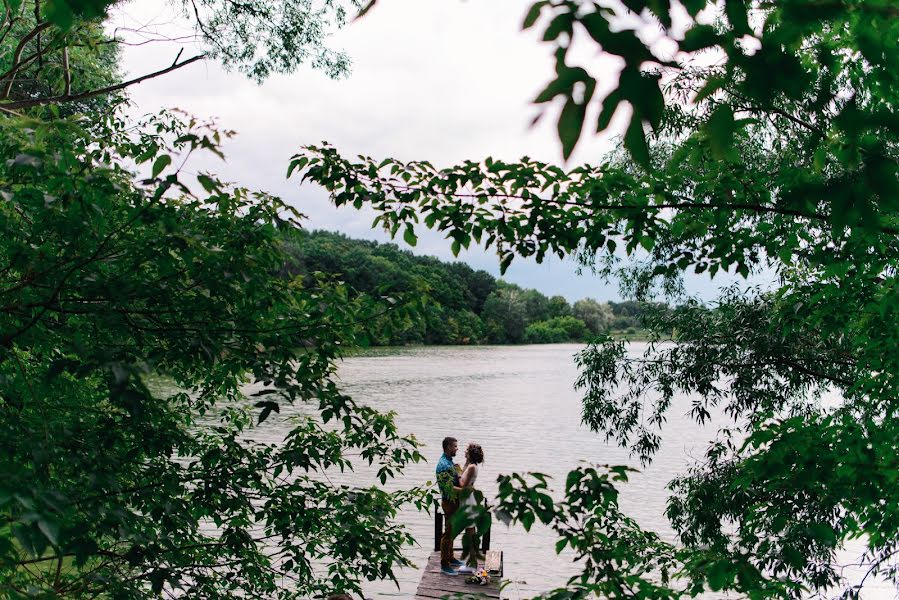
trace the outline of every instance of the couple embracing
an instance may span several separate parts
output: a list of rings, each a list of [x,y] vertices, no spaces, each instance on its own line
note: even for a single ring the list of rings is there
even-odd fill
[[[480,445],[473,443],[469,444],[465,451],[465,465],[461,468],[452,461],[458,450],[458,441],[452,437],[446,437],[442,443],[443,453],[436,467],[436,478],[441,494],[441,504],[444,515],[444,530],[440,541],[441,559],[441,570],[444,574],[453,576],[463,573],[473,573],[477,567],[478,551],[476,533],[473,527],[467,528],[463,542],[465,563],[455,559],[453,555],[453,542],[456,533],[452,529],[452,517],[462,505],[474,507],[477,503],[474,492],[474,484],[477,478],[479,467],[484,460],[483,450]]]

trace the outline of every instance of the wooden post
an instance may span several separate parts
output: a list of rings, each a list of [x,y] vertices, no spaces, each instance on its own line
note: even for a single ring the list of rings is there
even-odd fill
[[[435,518],[434,527],[435,540],[434,543],[434,552],[440,552],[440,543],[443,532],[443,516],[440,510],[440,503],[436,496],[434,498],[434,506],[435,504],[434,513]]]

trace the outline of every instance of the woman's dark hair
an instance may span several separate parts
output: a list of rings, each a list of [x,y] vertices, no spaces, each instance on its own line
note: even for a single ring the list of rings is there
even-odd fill
[[[470,464],[481,464],[484,460],[484,455],[482,447],[478,444],[470,443],[465,452],[466,462]]]

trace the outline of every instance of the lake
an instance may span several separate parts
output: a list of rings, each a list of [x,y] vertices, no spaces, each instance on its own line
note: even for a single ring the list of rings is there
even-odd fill
[[[434,468],[441,453],[441,441],[446,435],[458,438],[460,447],[456,462],[464,462],[464,447],[469,441],[482,444],[485,455],[476,486],[490,499],[496,495],[496,476],[503,473],[536,471],[551,475],[562,489],[567,472],[582,462],[640,467],[626,452],[581,424],[581,395],[573,388],[578,372],[573,357],[584,346],[572,344],[553,345],[389,348],[371,349],[341,361],[339,373],[341,388],[359,402],[381,410],[395,410],[400,433],[415,433],[429,462],[410,466],[404,475],[387,483],[389,489],[419,485],[434,480]],[[721,425],[727,425],[720,415],[713,415],[713,422],[701,427],[688,418],[691,397],[682,395],[671,405],[661,447],[651,465],[632,475],[630,482],[620,486],[622,509],[641,524],[673,542],[674,534],[664,515],[668,482],[701,456]],[[536,525],[530,532],[494,522],[490,547],[504,552],[505,577],[512,582],[503,594],[508,599],[526,598],[564,584],[567,578],[578,571],[569,552],[555,553],[556,536],[549,530]],[[399,516],[419,542],[407,554],[418,565],[424,564],[433,547],[433,516],[410,509]],[[421,575],[417,568],[398,571],[399,591],[393,583],[377,582],[364,586],[367,598],[412,597]],[[288,431],[290,415],[311,412],[314,407],[302,404],[282,407],[281,416],[274,416],[253,436],[261,441],[276,442]],[[359,468],[354,472],[328,474],[334,484],[372,485],[375,481],[370,470]],[[888,585],[872,582],[866,586],[865,598],[892,598],[896,592]],[[641,356],[647,345],[632,341],[628,352]]]
[[[563,344],[520,346],[429,347],[377,349],[344,360],[338,372],[344,389],[358,401],[383,410],[395,410],[400,431],[417,435],[430,462],[412,466],[403,477],[390,485],[403,486],[433,481],[435,464],[441,453],[441,440],[448,435],[458,438],[461,449],[456,461],[464,463],[464,446],[471,441],[482,444],[486,456],[477,483],[488,499],[495,496],[497,474],[533,470],[553,476],[562,488],[566,473],[581,461],[638,466],[628,453],[581,425],[581,395],[572,388],[578,373],[573,358],[582,345]],[[635,475],[622,489],[622,507],[643,525],[670,539],[673,534],[664,516],[667,482],[689,464],[691,456],[700,456],[716,429],[700,427],[688,419],[689,399],[685,397],[672,407],[663,445],[652,465]],[[555,535],[546,528],[535,527],[530,533],[495,523],[490,547],[503,550],[506,576],[514,582],[506,589],[506,598],[527,597],[561,584],[575,571],[570,553],[554,554]],[[409,552],[415,562],[422,565],[433,548],[433,518],[411,510],[402,517],[421,545]],[[409,597],[415,590],[421,573],[411,569],[399,573],[400,591],[392,584],[371,584],[365,589],[368,597]],[[646,345],[632,342],[630,351],[641,354]],[[353,483],[353,474],[342,480]]]

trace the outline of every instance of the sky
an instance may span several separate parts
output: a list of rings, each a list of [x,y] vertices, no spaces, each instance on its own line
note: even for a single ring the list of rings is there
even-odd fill
[[[132,87],[129,94],[142,113],[176,107],[202,118],[215,117],[223,128],[236,130],[237,136],[225,144],[226,163],[204,159],[193,165],[196,170],[210,170],[239,185],[276,194],[308,216],[306,228],[338,231],[355,238],[389,241],[387,233],[370,227],[375,213],[331,206],[324,189],[285,178],[288,160],[301,146],[328,141],[346,156],[394,157],[402,160],[427,159],[438,167],[489,156],[510,160],[525,156],[569,167],[582,163],[597,163],[614,147],[628,116],[620,110],[607,132],[582,139],[569,161],[563,161],[555,130],[555,115],[552,110],[535,126],[530,125],[538,110],[531,101],[553,75],[551,48],[539,42],[539,31],[521,31],[521,23],[531,0],[380,0],[371,12],[332,35],[328,46],[347,52],[353,63],[351,75],[338,81],[305,67],[290,75],[273,76],[260,85],[237,73],[226,73],[214,61],[203,61]],[[620,299],[617,283],[588,274],[578,275],[576,262],[549,256],[543,263],[517,258],[503,278],[550,295],[561,294],[571,301],[586,297],[607,300]],[[172,38],[188,32],[167,3],[133,0],[113,14],[113,25],[161,32]],[[123,65],[126,76],[136,76],[170,65],[184,42],[124,46]],[[396,243],[417,253],[454,261],[449,242],[438,232],[420,231],[418,246],[409,249],[400,238]],[[688,292],[705,300],[712,300],[720,287],[742,280],[728,275],[714,279],[690,275],[686,281]],[[599,97],[616,81],[618,65],[608,58],[589,53],[593,73],[599,75]],[[457,259],[499,276],[498,259],[493,251],[475,248],[462,252]],[[188,42],[183,58],[195,49]]]

